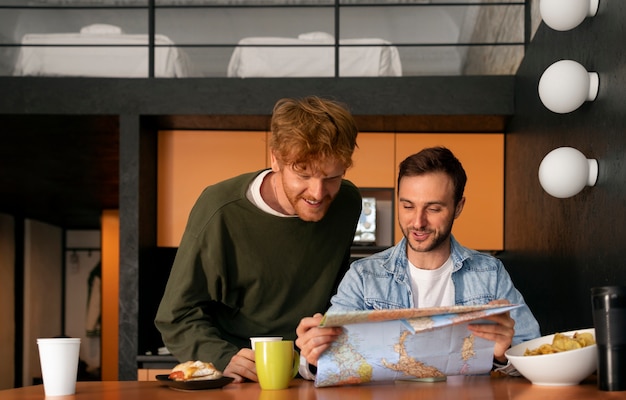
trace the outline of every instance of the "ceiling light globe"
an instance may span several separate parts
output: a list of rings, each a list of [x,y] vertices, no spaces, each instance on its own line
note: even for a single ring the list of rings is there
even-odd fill
[[[540,183],[544,190],[549,194],[557,198],[566,198],[574,196],[587,186],[594,186],[596,182],[598,173],[598,167],[597,160],[593,159],[587,159],[583,153],[576,149],[571,147],[561,147],[553,150],[545,156],[540,165],[538,174]]]
[[[599,0],[540,0],[540,13],[544,22],[551,28],[558,31],[565,31],[570,30],[578,26],[586,17],[595,16],[598,10]]]
[[[539,97],[546,108],[556,113],[568,113],[576,110],[586,101],[594,101],[597,95],[599,84],[599,78],[596,72],[589,72],[580,64],[572,60],[560,60],[551,65],[545,70],[540,79],[538,87]]]

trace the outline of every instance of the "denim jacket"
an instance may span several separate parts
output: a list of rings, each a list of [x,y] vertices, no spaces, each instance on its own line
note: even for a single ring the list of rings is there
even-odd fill
[[[406,250],[407,241],[404,237],[397,245],[379,253],[353,262],[339,285],[337,294],[332,297],[329,312],[360,310],[407,308],[413,308],[414,304],[410,281],[409,266]],[[463,247],[451,236],[451,254],[453,265],[452,279],[455,290],[455,305],[481,305],[497,299],[507,299],[514,304],[523,304],[524,306],[511,311],[511,317],[516,321],[512,346],[540,336],[539,325],[520,293],[514,286],[508,273],[499,259],[489,255]]]

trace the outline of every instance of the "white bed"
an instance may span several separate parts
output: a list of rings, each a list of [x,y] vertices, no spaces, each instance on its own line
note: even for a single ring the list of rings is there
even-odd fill
[[[250,37],[240,40],[231,57],[228,68],[227,76],[244,78],[251,77],[324,77],[335,76],[335,40],[332,35],[322,32],[312,32],[299,35],[297,38],[273,37]],[[386,40],[375,38],[365,38],[361,39],[343,39],[339,41],[339,45],[353,45],[339,48],[339,77],[402,76],[402,67],[397,48],[393,46]],[[278,45],[273,47],[267,45]]]
[[[94,24],[85,27],[78,33],[34,34],[23,35],[21,47],[13,75],[58,76],[111,77],[148,77],[148,34],[125,34],[119,27],[105,24]],[[184,53],[175,47],[155,47],[155,77],[188,77],[190,68]],[[175,45],[167,36],[156,34],[155,45]],[[101,45],[92,47],[83,45]],[[137,47],[122,47],[132,45]]]

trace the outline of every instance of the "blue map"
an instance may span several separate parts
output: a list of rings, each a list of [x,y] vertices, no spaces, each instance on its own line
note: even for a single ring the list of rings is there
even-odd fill
[[[466,328],[469,323],[490,323],[480,320],[484,317],[509,311],[521,305],[485,305],[481,306],[462,306],[416,309],[381,310],[326,314],[321,326],[343,326],[343,333],[318,360],[315,386],[320,387],[383,381],[429,379],[441,379],[451,375],[471,375],[488,373],[492,367],[494,343],[475,336]]]

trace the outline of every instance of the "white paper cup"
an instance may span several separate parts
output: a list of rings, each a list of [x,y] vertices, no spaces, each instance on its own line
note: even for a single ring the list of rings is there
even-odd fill
[[[80,338],[37,338],[45,396],[58,396],[71,395],[75,394],[80,345]]]
[[[255,348],[255,344],[258,342],[278,341],[282,341],[283,337],[280,337],[276,336],[274,337],[252,337],[250,338],[251,344],[251,348],[254,352]]]

